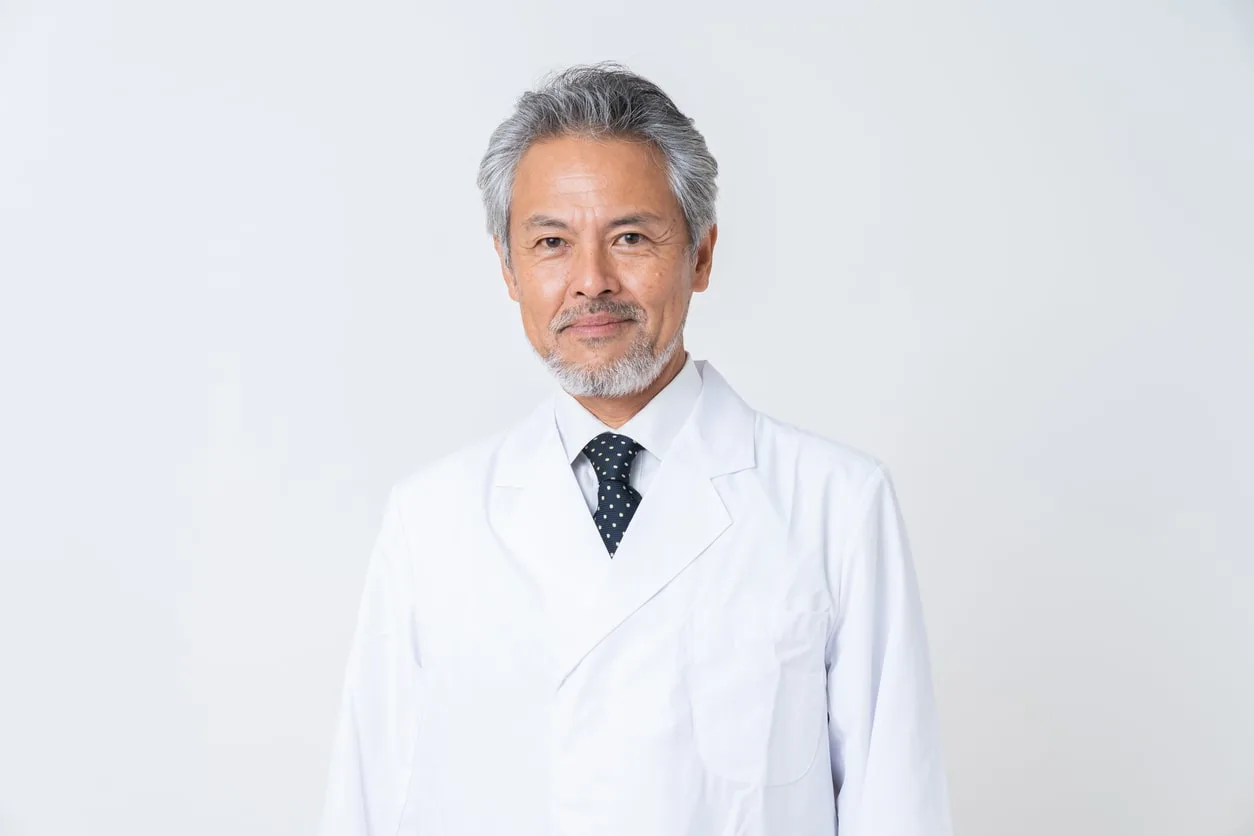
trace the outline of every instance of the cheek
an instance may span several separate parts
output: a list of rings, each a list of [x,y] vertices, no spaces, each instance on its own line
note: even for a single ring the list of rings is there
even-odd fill
[[[656,323],[660,328],[672,328],[675,324],[672,320],[677,319],[682,313],[689,291],[685,275],[682,271],[662,268],[656,268],[641,277],[635,291],[637,301],[648,309],[655,318],[665,320],[664,324],[660,322]]]
[[[546,328],[561,307],[564,296],[564,282],[550,275],[530,271],[518,274],[518,283],[517,287],[518,299],[524,319]]]

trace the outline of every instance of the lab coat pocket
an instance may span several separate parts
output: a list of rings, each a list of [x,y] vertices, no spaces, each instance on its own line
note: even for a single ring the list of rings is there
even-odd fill
[[[814,610],[767,609],[760,605],[739,605],[697,609],[690,622],[688,685],[695,748],[707,771],[727,780],[766,786],[786,784],[803,777],[812,766],[826,727],[826,711],[823,648],[827,612]]]

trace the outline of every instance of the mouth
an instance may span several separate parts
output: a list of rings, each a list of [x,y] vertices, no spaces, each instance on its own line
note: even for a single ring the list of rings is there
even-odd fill
[[[628,325],[632,320],[608,314],[600,314],[580,318],[562,330],[563,332],[579,338],[590,338],[610,336],[615,334]]]

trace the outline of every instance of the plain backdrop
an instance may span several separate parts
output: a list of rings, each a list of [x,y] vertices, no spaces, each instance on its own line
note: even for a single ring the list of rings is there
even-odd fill
[[[1254,8],[1247,2],[848,2],[764,5],[350,2],[40,2],[4,0],[0,12],[0,827],[3,836],[294,836],[315,830],[345,657],[369,550],[389,485],[436,457],[505,425],[550,391],[500,279],[473,180],[490,131],[545,71],[614,58],[660,83],[703,131],[721,166],[720,231],[711,290],[694,301],[688,341],[758,408],[881,457],[898,483],[925,600],[957,830],[967,836],[1251,836],[1254,821]]]

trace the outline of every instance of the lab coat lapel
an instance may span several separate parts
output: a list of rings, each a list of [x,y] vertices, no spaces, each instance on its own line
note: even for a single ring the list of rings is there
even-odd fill
[[[492,525],[509,553],[514,557],[522,577],[535,589],[547,623],[540,625],[541,641],[554,652],[561,646],[560,637],[587,620],[587,610],[593,603],[607,572],[609,559],[564,450],[557,428],[551,401],[547,401],[507,435],[501,447],[494,481]]]
[[[590,651],[675,578],[734,523],[711,480],[720,475],[753,466],[754,414],[707,362],[700,362],[703,379],[702,393],[659,468],[612,560],[606,559],[608,567],[600,593],[593,607],[584,609],[571,630],[560,634],[558,652],[559,682],[564,680]]]

